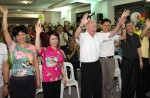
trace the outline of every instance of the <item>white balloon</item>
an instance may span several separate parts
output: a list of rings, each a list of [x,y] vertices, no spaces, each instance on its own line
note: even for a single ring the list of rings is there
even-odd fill
[[[138,12],[133,12],[130,17],[131,21],[133,21],[135,23],[139,22],[141,18],[141,14]]]

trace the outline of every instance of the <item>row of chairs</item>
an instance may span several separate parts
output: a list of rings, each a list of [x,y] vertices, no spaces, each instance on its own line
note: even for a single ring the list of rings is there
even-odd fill
[[[78,82],[75,80],[74,75],[73,65],[72,64],[68,62],[64,62],[64,70],[67,78],[67,82],[68,81],[66,86],[63,85],[63,79],[61,82],[61,94],[60,98],[63,98],[64,89],[67,87],[68,87],[68,93],[71,94],[71,86],[75,86],[77,91],[77,94],[78,98],[80,98],[79,87],[78,86]],[[117,77],[119,86],[119,90],[121,90],[121,74],[118,62],[119,59],[121,61],[122,60],[121,56],[117,55],[114,56],[115,62],[115,72],[114,77]],[[41,88],[37,90],[36,94],[43,92],[42,85]],[[40,70],[40,76],[42,76],[42,72],[41,69],[42,71],[42,66],[41,65],[39,66]],[[70,69],[70,78],[68,78],[67,69]],[[68,67],[70,68],[67,68]]]

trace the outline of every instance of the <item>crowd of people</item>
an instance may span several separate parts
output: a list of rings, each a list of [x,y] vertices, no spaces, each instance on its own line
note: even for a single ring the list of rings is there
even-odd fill
[[[62,79],[65,86],[67,82],[66,76],[64,70],[63,62],[70,62],[73,66],[75,79],[78,81],[77,72],[77,68],[80,68],[81,63],[81,98],[113,98],[112,89],[114,77],[115,65],[114,55],[118,55],[122,56],[122,60],[120,65],[121,73],[122,84],[121,88],[121,98],[134,98],[136,91],[136,98],[150,98],[146,94],[150,89],[150,71],[149,54],[150,20],[146,19],[145,23],[140,26],[134,26],[133,22],[125,19],[130,15],[130,10],[124,10],[118,21],[116,25],[111,25],[111,21],[106,18],[102,20],[100,24],[96,24],[93,20],[88,17],[88,13],[85,14],[81,20],[80,24],[76,27],[64,24],[64,27],[59,24],[55,26],[51,24],[42,24],[38,22],[35,26],[29,25],[27,28],[25,25],[13,26],[8,25],[7,19],[8,15],[8,9],[4,7],[0,6],[0,11],[3,15],[2,24],[0,27],[0,36],[4,39],[0,43],[0,98],[3,98],[9,94],[10,98],[35,98],[36,91],[42,84],[44,98],[60,98],[61,81]],[[42,57],[42,75],[40,76],[39,66],[37,57]]]

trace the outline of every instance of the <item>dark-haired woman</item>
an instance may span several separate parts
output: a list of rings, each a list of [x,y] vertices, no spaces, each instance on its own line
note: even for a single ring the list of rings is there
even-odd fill
[[[57,29],[58,34],[59,32],[60,43],[59,43],[61,47],[61,48],[63,51],[67,48],[68,38],[67,32],[66,34],[63,29],[64,29],[62,25],[58,25],[56,31]]]
[[[11,76],[9,81],[9,85],[8,84],[8,80],[6,84],[9,86],[9,92],[11,98],[35,98],[36,90],[36,86],[39,87],[40,87],[40,80],[38,63],[37,58],[37,54],[35,48],[35,46],[26,43],[26,28],[23,27],[25,26],[18,26],[14,27],[13,31],[12,32],[13,36],[16,38],[17,42],[14,42],[11,37],[8,31],[7,26],[8,28],[7,19],[8,12],[7,8],[4,8],[0,6],[0,12],[4,13],[3,14],[3,32],[6,43],[9,48],[9,50],[11,54],[12,65],[11,70]],[[4,70],[8,70],[10,69],[6,69]]]
[[[47,32],[47,35],[46,42],[48,45],[48,47],[41,47],[40,44],[40,34],[42,31],[41,23],[40,25],[39,22],[36,26],[36,38],[35,45],[38,52],[42,58],[43,62],[42,67],[42,82],[43,92],[44,98],[60,98],[60,94],[61,80],[63,76],[64,84],[65,86],[66,82],[66,77],[63,68],[63,55],[59,47],[58,48],[59,38],[59,34],[55,31],[51,31]]]

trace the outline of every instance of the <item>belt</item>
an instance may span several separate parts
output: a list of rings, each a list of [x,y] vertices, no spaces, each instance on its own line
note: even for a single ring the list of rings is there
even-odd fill
[[[124,59],[132,61],[138,61],[140,59],[138,58],[130,59],[125,57],[121,57]]]
[[[143,58],[142,56],[142,60],[145,61],[145,60],[149,60],[149,58]]]
[[[109,58],[113,58],[113,56],[109,56],[105,57],[99,57],[102,58],[107,58],[105,59]]]

